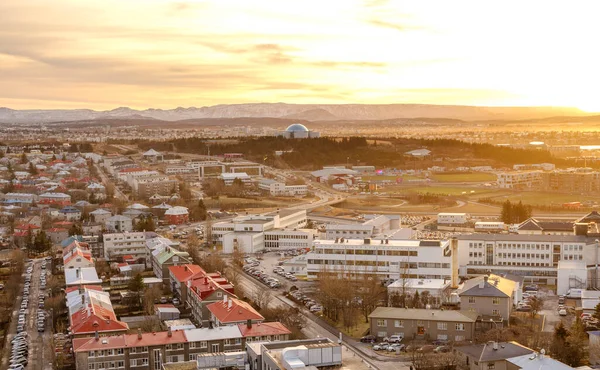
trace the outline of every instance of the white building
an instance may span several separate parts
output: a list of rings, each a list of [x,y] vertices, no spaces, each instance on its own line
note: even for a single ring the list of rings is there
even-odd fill
[[[279,182],[271,179],[261,178],[258,183],[258,188],[267,192],[272,196],[303,196],[308,193],[308,189],[307,185],[285,185],[285,183]]]
[[[110,232],[129,232],[133,231],[133,222],[131,218],[121,215],[116,215],[106,219],[105,225],[107,230]]]
[[[273,249],[276,248],[291,245],[293,239],[295,242],[306,246],[307,241],[312,240],[312,232],[298,230],[306,226],[307,222],[306,210],[284,210],[279,212],[264,215],[242,216],[228,222],[221,222],[213,224],[212,229],[213,240],[222,244],[224,253],[231,253],[236,248],[240,248],[246,253],[255,253],[265,248],[265,233],[270,231],[269,238],[269,248]],[[306,238],[300,238],[299,235],[306,235]]]
[[[557,295],[566,295],[569,289],[586,289],[587,283],[588,272],[584,261],[569,261],[563,260],[558,262],[557,273]]]
[[[448,301],[450,297],[449,290],[451,283],[450,279],[404,279],[400,279],[395,281],[391,284],[387,286],[388,294],[388,298],[395,294],[401,295],[405,294],[408,296],[414,296],[417,292],[421,295],[426,291],[429,293],[430,299],[429,303],[435,307],[439,306],[440,304]]]
[[[222,173],[219,175],[219,179],[223,180],[226,186],[230,186],[233,185],[234,181],[237,179],[241,181],[244,185],[249,184],[251,180],[250,176],[247,173],[243,172],[239,172],[237,173]]]
[[[540,187],[542,185],[543,177],[543,171],[520,171],[518,172],[503,172],[497,174],[497,182],[499,188],[512,189],[528,189]]]
[[[506,231],[507,227],[504,222],[485,222],[477,221],[479,222],[475,222],[474,228],[476,232],[497,232]]]
[[[396,215],[366,215],[365,217],[366,221],[361,224],[357,223],[339,224],[329,224],[325,226],[326,231],[325,234],[326,239],[347,238],[352,239],[371,238],[398,239],[391,236],[399,233],[405,235],[402,231],[401,227],[400,216]]]
[[[307,277],[315,280],[320,272],[337,272],[340,277],[345,276],[351,277],[356,274],[376,274],[382,279],[400,279],[400,277],[422,279],[451,279],[452,271],[452,253],[450,241],[406,240],[341,239],[339,240],[316,240],[312,251],[307,254]]]
[[[458,243],[460,274],[464,276],[482,275],[490,271],[496,274],[509,273],[525,277],[525,283],[534,282],[539,282],[551,285],[557,285],[557,272],[560,261],[582,262],[586,265],[594,265],[598,254],[598,247],[594,238],[583,235],[526,235],[504,234],[471,234],[458,236]]]
[[[467,213],[439,213],[437,216],[437,223],[439,224],[446,225],[450,224],[451,225],[463,225],[467,223],[469,218]]]
[[[112,260],[129,255],[136,259],[141,259],[146,260],[147,256],[146,239],[145,232],[125,232],[123,233],[114,233],[104,234],[104,255],[108,258]]]

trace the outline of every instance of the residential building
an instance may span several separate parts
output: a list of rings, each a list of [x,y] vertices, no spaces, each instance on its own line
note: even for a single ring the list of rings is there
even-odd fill
[[[68,311],[69,323],[70,329],[74,338],[93,337],[94,335],[103,336],[109,336],[126,333],[129,328],[127,324],[118,320],[117,319],[112,306],[109,293],[103,291],[101,286],[95,285],[87,285],[89,286],[73,287],[67,288],[66,293],[66,303]]]
[[[152,268],[155,276],[163,281],[163,284],[169,284],[170,275],[169,272],[169,267],[172,266],[182,265],[191,263],[191,259],[188,253],[183,251],[180,251],[172,247],[164,247],[155,249],[152,253]]]
[[[106,220],[106,224],[105,224],[107,231],[120,233],[127,232],[133,232],[133,222],[131,218],[125,216],[119,215],[114,216],[110,217]]]
[[[534,354],[533,350],[522,345],[516,342],[491,342],[493,343],[478,344],[456,347],[455,350],[458,355],[462,365],[466,365],[471,370],[516,370],[520,367],[513,367],[507,364],[507,359],[516,358],[522,356],[530,356]],[[536,369],[541,369],[540,364],[536,364]]]
[[[179,191],[179,183],[177,179],[172,179],[168,176],[157,176],[145,178],[140,178],[135,181],[136,194],[141,198],[146,199],[156,194],[161,195],[171,195]]]
[[[187,282],[196,277],[203,277],[207,274],[200,266],[192,264],[183,264],[185,265],[171,266],[168,268],[169,272],[170,287],[175,297],[178,297],[183,304],[188,301],[188,289]]]
[[[458,292],[460,299],[460,305],[461,309],[477,313],[482,323],[488,325],[488,329],[493,325],[509,325],[509,319],[513,305],[517,303],[518,290],[521,289],[516,282],[496,275],[485,275],[464,281],[459,287]],[[495,324],[492,324],[490,320],[493,320]]]
[[[122,232],[120,233],[108,233],[103,235],[104,247],[104,255],[110,260],[123,260],[124,256],[131,256],[136,260],[145,262],[147,257],[146,240],[146,232]]]
[[[339,277],[347,277],[351,278],[355,275],[366,274],[374,274],[383,279],[391,279],[398,280],[401,276],[405,278],[432,279],[452,279],[452,249],[449,241],[425,240],[399,240],[347,239],[341,238],[337,240],[315,240],[313,250],[307,253],[307,279],[316,279],[321,272],[337,273]]]
[[[516,232],[521,235],[573,235],[575,223],[571,221],[544,221],[533,218],[529,218],[517,226]]]
[[[102,280],[98,276],[95,267],[80,267],[82,268],[65,269],[65,285],[68,287],[74,286],[75,287],[82,287],[86,285],[97,285],[102,284]]]
[[[253,324],[257,324],[263,322],[265,318],[253,308],[249,303],[224,295],[223,300],[208,304],[206,307],[210,313],[210,321],[216,326],[222,326],[244,324],[244,323]]]
[[[48,192],[39,195],[39,203],[42,204],[49,204],[66,205],[70,204],[71,198],[71,196],[67,194],[62,193],[58,193]]]
[[[474,339],[475,333],[475,324],[477,320],[477,313],[465,310],[458,311],[454,310],[415,309],[388,307],[378,307],[369,315],[370,329],[370,333],[380,338],[388,337],[392,335],[402,335],[409,340],[442,340],[452,342],[462,342]]]
[[[63,250],[63,268],[66,269],[81,268],[94,267],[94,263],[91,252],[85,243],[81,243],[75,240],[73,243]]]
[[[508,189],[515,189],[519,190],[528,189],[534,189],[541,188],[543,183],[543,171],[533,170],[535,171],[521,171],[503,172],[497,174],[497,182],[499,188]]]
[[[316,231],[309,229],[276,229],[264,232],[264,248],[267,250],[277,250],[300,249],[307,249],[311,248]]]
[[[256,336],[252,328],[243,332],[249,336],[245,338],[243,333],[238,325],[209,328],[202,328],[176,331],[172,330],[151,333],[121,334],[97,338],[75,338],[73,342],[76,370],[93,370],[111,368],[122,368],[126,370],[160,370],[165,365],[190,361],[196,362],[198,358],[204,358],[210,355],[223,357],[229,354],[243,351],[246,346],[246,339],[255,340]],[[261,326],[261,340],[268,341],[273,344],[279,341],[288,340],[289,330],[285,332],[280,325]]]
[[[112,215],[112,213],[111,212],[107,210],[102,208],[99,208],[89,213],[93,221],[98,223],[105,224]]]
[[[449,290],[451,283],[449,279],[416,279],[402,278],[395,281],[387,286],[388,298],[391,302],[395,295],[400,296],[405,295],[406,299],[410,300],[417,293],[422,296],[423,292],[428,292],[429,301],[426,303],[433,307],[438,307],[443,303],[449,302],[450,294]]]
[[[68,221],[77,221],[81,219],[82,212],[77,208],[71,206],[67,206],[67,207],[62,208],[59,212],[64,219]]]
[[[170,208],[166,210],[164,214],[164,218],[165,222],[169,225],[178,225],[183,224],[188,222],[189,217],[189,213],[187,207],[176,206]]]
[[[208,305],[217,302],[221,302],[225,299],[237,298],[234,292],[234,286],[218,273],[212,273],[199,276],[187,281],[187,297],[186,304],[191,308],[192,314],[195,320],[203,325],[208,325],[211,318],[211,313],[208,309]]]

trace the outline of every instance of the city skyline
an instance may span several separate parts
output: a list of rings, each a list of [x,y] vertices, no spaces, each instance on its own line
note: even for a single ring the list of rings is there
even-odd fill
[[[525,3],[510,1],[492,5],[473,1],[444,2],[440,1],[398,2],[381,0],[333,2],[256,1],[251,4],[241,1],[126,1],[81,2],[70,0],[58,3],[41,0],[26,4],[13,0],[0,3],[0,72],[4,76],[0,105],[16,109],[56,109],[87,108],[101,110],[127,106],[138,109],[201,106],[220,104],[267,102],[353,104],[377,104],[408,103],[507,106],[572,106],[588,111],[600,111],[600,104],[593,100],[593,90],[600,80],[595,70],[600,56],[591,49],[587,36],[597,34],[600,27],[592,19],[600,5],[591,1],[572,3],[534,1]]]

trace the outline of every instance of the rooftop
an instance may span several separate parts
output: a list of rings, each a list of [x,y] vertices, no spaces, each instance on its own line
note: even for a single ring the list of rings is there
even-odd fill
[[[481,362],[497,361],[527,355],[531,355],[534,351],[516,342],[499,342],[497,351],[493,349],[493,345],[489,343],[458,347],[454,348],[458,351]]]
[[[488,276],[480,276],[464,281],[459,289],[459,296],[472,296],[495,297],[511,297],[515,289],[516,283],[513,281],[506,278],[503,278],[497,275],[492,274]]]
[[[369,318],[396,319],[431,320],[435,321],[466,322],[475,322],[478,316],[476,312],[467,311],[445,310],[415,309],[388,307],[377,307],[369,316]]]
[[[551,358],[545,355],[541,355],[536,353],[535,355],[528,354],[507,359],[507,361],[517,366],[522,370],[541,370],[542,368],[546,369],[557,370],[572,370],[573,368],[557,360]]]

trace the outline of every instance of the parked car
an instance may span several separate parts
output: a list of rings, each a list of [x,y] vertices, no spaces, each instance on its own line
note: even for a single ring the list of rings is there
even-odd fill
[[[400,350],[401,351],[405,349],[405,345],[400,343],[393,343],[388,346],[387,351],[392,352],[396,352],[394,351]]]
[[[374,345],[372,348],[374,351],[387,350],[387,349],[389,345],[388,343],[381,343]]]
[[[558,312],[560,316],[566,316],[567,314],[567,310],[563,308],[562,310],[561,308]]]
[[[436,353],[445,353],[450,352],[451,348],[449,346],[443,345],[435,348],[434,351]]]
[[[361,337],[360,342],[367,343],[372,343],[376,341],[376,337],[373,335],[368,335]]]
[[[404,335],[402,334],[396,334],[391,336],[390,336],[387,341],[387,342],[392,343],[399,343],[404,339]],[[385,338],[384,341],[386,341]]]

